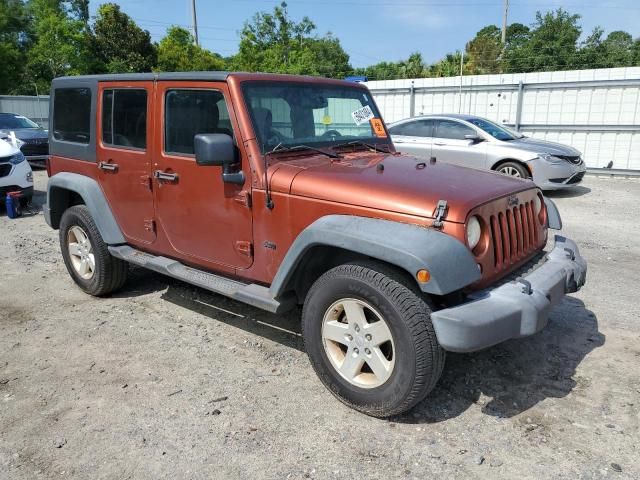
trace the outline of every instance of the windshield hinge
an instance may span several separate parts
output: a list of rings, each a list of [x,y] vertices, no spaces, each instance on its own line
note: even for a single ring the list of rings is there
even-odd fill
[[[434,220],[432,224],[433,228],[443,228],[443,219],[446,217],[448,209],[447,200],[439,200],[436,207],[434,214]]]

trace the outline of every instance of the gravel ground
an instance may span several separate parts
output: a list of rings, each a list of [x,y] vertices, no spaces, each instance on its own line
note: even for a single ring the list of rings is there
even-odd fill
[[[386,421],[370,418],[344,407],[318,382],[302,349],[297,312],[278,317],[150,272],[135,269],[124,289],[113,297],[96,300],[75,287],[63,266],[56,233],[47,227],[40,213],[13,221],[0,214],[0,479],[66,478],[195,478],[424,478],[430,475],[440,478],[640,478],[640,312],[636,296],[640,278],[639,181],[589,177],[572,193],[552,194],[563,214],[566,234],[577,240],[590,266],[587,286],[552,311],[550,325],[540,334],[473,354],[450,354],[439,386],[412,413]],[[36,172],[36,208],[43,203],[46,173]]]

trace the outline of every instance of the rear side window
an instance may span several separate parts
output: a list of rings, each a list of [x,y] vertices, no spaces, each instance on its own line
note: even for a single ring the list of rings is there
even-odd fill
[[[53,136],[55,140],[86,144],[90,144],[91,104],[91,91],[87,88],[62,88],[55,90],[53,125]]]
[[[110,89],[103,91],[102,124],[102,140],[104,144],[129,148],[146,149],[147,117],[147,91],[139,89]]]
[[[231,128],[229,113],[222,93],[214,90],[171,90],[166,93],[165,103],[164,136],[164,151],[168,153],[174,153],[190,155],[194,154],[194,136],[201,133],[221,133],[233,136]]]
[[[433,120],[415,120],[391,127],[389,130],[392,135],[396,135],[420,137],[431,137],[432,135]]]

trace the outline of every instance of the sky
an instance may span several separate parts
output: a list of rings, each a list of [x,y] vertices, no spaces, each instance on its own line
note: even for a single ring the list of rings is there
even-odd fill
[[[415,51],[420,52],[426,62],[433,63],[448,53],[463,48],[479,29],[490,24],[501,26],[504,0],[288,0],[290,16],[297,21],[306,15],[316,24],[318,34],[332,32],[340,41],[355,68],[385,61],[397,61],[406,58]],[[583,36],[589,33],[598,25],[606,31],[624,30],[632,34],[634,38],[640,37],[640,0],[509,0],[509,23],[517,22],[529,25],[534,22],[536,10],[546,11],[561,7],[582,16]],[[200,45],[224,56],[236,54],[240,29],[257,11],[271,11],[280,0],[196,0]],[[155,41],[160,40],[169,25],[191,26],[191,0],[113,0],[143,28],[149,31]],[[91,14],[94,15],[102,1],[91,0]]]

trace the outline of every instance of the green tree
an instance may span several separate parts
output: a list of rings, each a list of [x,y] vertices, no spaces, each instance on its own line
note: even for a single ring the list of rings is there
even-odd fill
[[[480,30],[472,40],[467,43],[465,50],[466,72],[470,74],[487,74],[500,73],[501,69],[501,57],[503,48],[500,29],[494,25],[490,25]]]
[[[91,50],[91,35],[81,9],[76,8],[79,2],[67,2],[55,0],[30,0],[27,6],[31,19],[34,38],[32,45],[28,52],[25,74],[25,80],[17,89],[29,93],[33,92],[32,83],[37,84],[39,91],[47,91],[53,78],[63,75],[76,75],[90,73],[96,69],[96,62]]]
[[[28,18],[23,4],[21,0],[0,0],[0,94],[16,93],[18,80],[24,75],[25,54],[25,50],[27,43],[24,33],[28,26]]]
[[[519,40],[512,45],[507,45],[504,56],[505,72],[529,72],[538,71],[561,70],[576,68],[579,64],[577,42],[581,33],[581,28],[578,24],[579,15],[573,15],[560,8],[543,14],[540,12],[536,12],[536,21],[529,32],[524,34]]]
[[[106,71],[111,73],[128,72],[142,72],[151,71],[156,63],[156,50],[151,40],[149,32],[140,28],[128,15],[122,12],[117,4],[107,2],[99,7],[93,29],[96,55],[104,63]]]
[[[461,52],[457,51],[452,54],[448,54],[441,60],[432,65],[428,69],[429,77],[447,77],[460,75]]]
[[[330,34],[320,37],[313,35],[316,26],[308,17],[304,17],[300,22],[296,22],[289,17],[286,1],[275,7],[272,13],[258,12],[250,22],[246,22],[241,32],[239,52],[232,61],[233,68],[240,70],[300,74],[321,75],[333,77],[340,77],[350,72],[349,57],[342,48],[339,41]]]
[[[184,28],[174,26],[169,28],[165,37],[159,42],[157,56],[157,71],[202,71],[223,70],[225,67],[225,62],[220,56],[195,45],[193,36]]]

